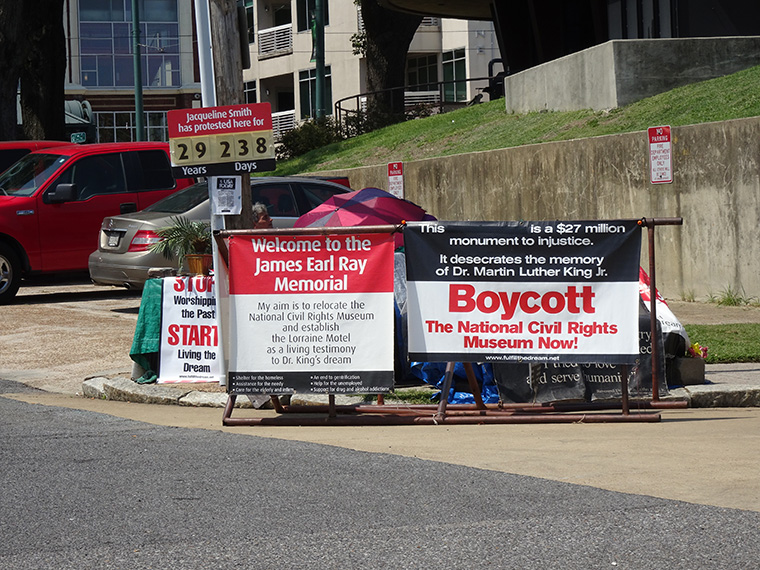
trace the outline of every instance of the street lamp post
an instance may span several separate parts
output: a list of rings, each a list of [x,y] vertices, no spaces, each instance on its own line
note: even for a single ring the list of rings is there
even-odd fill
[[[132,0],[132,37],[134,77],[135,105],[135,118],[136,140],[141,141],[145,140],[144,133],[143,106],[142,81],[141,60],[140,31],[139,0]]]

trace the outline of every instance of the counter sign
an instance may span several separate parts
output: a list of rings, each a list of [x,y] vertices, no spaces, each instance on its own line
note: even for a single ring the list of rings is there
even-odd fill
[[[271,107],[269,103],[260,103],[217,107],[174,110],[168,113],[169,142],[173,174],[178,177],[210,176],[248,173],[275,170],[275,152],[272,128]]]

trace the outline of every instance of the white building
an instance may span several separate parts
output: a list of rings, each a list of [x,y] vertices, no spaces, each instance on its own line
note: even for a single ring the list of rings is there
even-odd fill
[[[268,102],[272,107],[275,129],[287,130],[314,114],[316,74],[316,65],[312,58],[311,14],[314,8],[314,0],[246,0],[249,30],[251,68],[243,72],[247,102]],[[453,83],[441,86],[439,82],[489,76],[489,63],[500,56],[493,24],[489,22],[424,18],[411,45],[406,64],[407,90],[405,99],[408,105],[447,102],[466,103],[476,96],[487,81]],[[352,0],[326,0],[325,34],[326,106],[328,114],[333,114],[336,102],[346,110],[364,106],[364,99],[358,96],[366,92],[366,61],[353,53],[351,37],[362,30],[361,11]],[[494,71],[501,71],[500,65]]]
[[[97,127],[97,137],[100,142],[134,140],[135,119],[131,0],[65,0],[64,13],[68,58],[66,99],[90,102]],[[312,60],[311,16],[315,0],[245,0],[251,67],[243,72],[246,101],[271,103],[276,132],[290,129],[313,114],[317,65]],[[186,0],[140,0],[143,95],[146,135],[149,140],[166,140],[166,111],[200,105],[200,89],[193,2]],[[500,57],[493,23],[425,18],[411,45],[406,65],[408,105],[444,101],[463,104],[475,97],[488,82],[459,82],[466,78],[480,78],[489,76],[489,61]],[[325,49],[327,113],[332,115],[335,103],[345,99],[344,106],[356,108],[364,103],[358,96],[366,91],[364,58],[353,54],[351,37],[361,30],[360,10],[351,0],[323,0],[326,6]],[[441,88],[438,82],[457,80]],[[237,49],[237,44],[231,41],[228,49]]]

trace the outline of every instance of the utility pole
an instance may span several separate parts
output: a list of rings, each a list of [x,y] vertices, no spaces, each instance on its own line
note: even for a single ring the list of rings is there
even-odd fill
[[[242,59],[240,48],[237,1],[233,0],[209,0],[209,13],[211,28],[211,41],[217,106],[244,104],[242,69]],[[225,216],[227,229],[253,229],[253,219],[250,180],[249,174],[241,176],[242,204],[242,211],[240,215]]]
[[[315,0],[315,26],[316,30],[315,45],[316,73],[315,96],[315,118],[319,119],[326,115],[325,103],[326,99],[325,76],[325,56],[324,33],[325,22],[324,15],[324,4],[327,0]]]

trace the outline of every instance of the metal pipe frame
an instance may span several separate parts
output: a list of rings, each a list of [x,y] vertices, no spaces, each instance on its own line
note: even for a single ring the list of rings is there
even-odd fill
[[[640,218],[636,223],[648,229],[650,296],[650,316],[652,351],[652,399],[630,401],[628,393],[628,365],[623,368],[620,401],[533,403],[511,403],[484,404],[471,362],[463,362],[469,386],[475,399],[475,404],[448,404],[448,396],[453,380],[454,362],[447,362],[439,405],[386,405],[382,394],[377,396],[378,404],[336,405],[334,394],[330,394],[327,405],[283,405],[276,394],[270,397],[278,417],[232,418],[237,395],[229,392],[222,422],[224,426],[350,426],[373,425],[471,425],[492,424],[660,422],[661,413],[653,410],[687,408],[689,403],[684,400],[661,401],[659,397],[659,372],[657,368],[660,353],[656,335],[656,288],[654,228],[661,225],[683,225],[683,218]],[[299,228],[252,230],[216,230],[214,234],[225,262],[228,265],[228,252],[224,238],[236,235],[321,235],[394,232],[403,230],[404,223],[399,225],[323,228]],[[620,409],[621,413],[607,413],[599,411]]]

